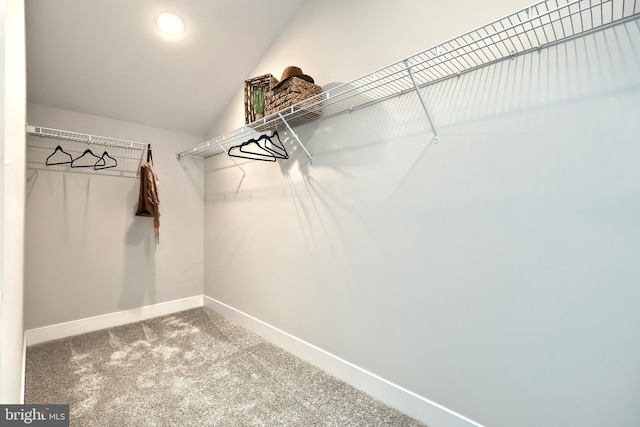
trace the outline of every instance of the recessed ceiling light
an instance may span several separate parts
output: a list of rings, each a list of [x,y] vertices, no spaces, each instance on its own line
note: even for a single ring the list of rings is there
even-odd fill
[[[182,20],[176,15],[171,13],[163,13],[158,16],[157,20],[157,24],[161,31],[169,35],[175,36],[180,34],[184,32],[184,24]]]

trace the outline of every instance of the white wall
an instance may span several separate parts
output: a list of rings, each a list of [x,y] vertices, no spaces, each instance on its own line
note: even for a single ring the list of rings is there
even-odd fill
[[[2,244],[0,251],[0,263],[2,267],[0,274],[0,403],[21,403],[23,398],[22,393],[24,370],[23,358],[24,330],[23,295],[24,203],[25,191],[24,170],[25,166],[24,129],[26,105],[25,43],[24,34],[24,3],[20,0],[2,0],[0,4],[0,104],[0,152],[3,163],[0,167],[1,184],[0,190],[0,233]]]
[[[314,156],[313,164],[287,139],[293,158],[277,164],[245,161],[246,177],[223,155],[209,159],[206,166],[205,238],[205,294],[487,426],[640,426],[640,372],[636,361],[640,350],[638,298],[639,256],[640,169],[637,165],[640,103],[640,33],[635,23],[497,64],[424,90],[443,142],[430,144],[431,132],[416,97],[412,95],[348,115],[303,126],[296,130]],[[424,48],[483,22],[467,25],[476,18],[488,21],[522,5],[501,1],[492,12],[438,1],[408,9],[409,2],[341,3],[307,2],[253,75],[296,63],[322,83],[364,75],[359,62],[363,40],[383,30],[394,42],[375,44],[371,56],[381,58],[382,65],[405,54],[395,47],[415,42],[415,30],[403,30],[403,20],[438,22],[440,27],[425,25]],[[234,104],[211,133],[242,125],[242,107]],[[311,49],[300,51],[302,41]]]
[[[105,176],[99,172],[80,173],[75,169],[64,172],[43,168],[29,169],[27,181],[26,266],[25,288],[26,326],[30,329],[202,294],[203,262],[203,202],[175,157],[175,153],[202,141],[203,137],[32,104],[28,104],[28,117],[29,124],[142,142],[152,144],[155,169],[159,177],[160,211],[160,245],[155,244],[153,232],[153,218],[134,217],[138,200],[139,178]],[[27,152],[30,163],[37,153]],[[52,142],[51,153],[57,142]]]

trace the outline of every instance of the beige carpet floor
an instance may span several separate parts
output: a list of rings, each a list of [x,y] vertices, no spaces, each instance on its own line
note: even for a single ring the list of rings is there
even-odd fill
[[[422,424],[296,357],[207,309],[199,308],[140,322],[31,346],[27,350],[25,403],[51,404],[62,403],[70,405],[71,426],[83,427],[166,426],[395,426],[418,427]]]

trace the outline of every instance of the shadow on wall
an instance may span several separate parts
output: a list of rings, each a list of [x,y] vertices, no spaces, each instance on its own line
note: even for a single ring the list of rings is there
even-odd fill
[[[179,159],[180,163],[200,198],[204,199],[205,190],[204,185],[205,178],[204,177],[204,158],[196,158],[188,156],[184,156]]]
[[[156,253],[157,247],[153,227],[153,217],[143,217],[135,216],[139,191],[139,179],[127,195],[127,201],[126,206],[133,206],[133,209],[125,212],[129,225],[125,237],[125,244],[123,280],[119,306],[122,310],[140,307],[156,303]]]
[[[286,170],[290,196],[295,206],[300,230],[305,239],[307,250],[312,259],[324,259],[326,251],[335,255],[334,263],[341,264],[339,271],[346,272],[356,271],[364,260],[362,248],[355,250],[349,240],[357,240],[370,250],[371,259],[377,259],[368,268],[382,278],[386,273],[378,267],[385,264],[383,258],[378,251],[377,233],[372,227],[368,215],[375,215],[405,177],[411,165],[428,152],[433,136],[415,93],[405,95],[372,105],[364,109],[357,109],[337,114],[328,109],[324,112],[331,117],[296,130],[303,141],[309,141],[308,147],[313,156],[313,166],[299,169],[299,175],[294,170]],[[351,95],[347,102],[355,106],[364,105],[374,100],[361,93],[351,92],[348,85],[340,88]],[[321,263],[310,263],[317,269],[316,273],[319,278],[326,276]]]

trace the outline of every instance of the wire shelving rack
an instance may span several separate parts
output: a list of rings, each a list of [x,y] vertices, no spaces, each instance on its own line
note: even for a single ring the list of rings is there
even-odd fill
[[[148,148],[148,144],[140,142],[110,138],[110,137],[99,136],[56,129],[31,125],[27,125],[26,132],[31,135],[60,140],[64,140],[76,142],[83,142],[89,144],[101,145],[107,147],[113,147],[138,150],[145,150]]]
[[[144,160],[144,156],[150,144],[140,142],[82,133],[38,126],[27,124],[26,129],[27,135],[41,138],[28,138],[26,147],[34,153],[32,163],[41,166],[45,163],[46,157],[51,154],[54,146],[51,141],[69,141],[72,145],[68,149],[75,154],[81,154],[83,150],[100,147],[105,150],[112,149],[117,151],[119,160],[118,167],[111,170],[100,172],[111,174],[115,172],[122,174],[131,174],[138,175],[140,166]]]
[[[248,139],[253,133],[282,128],[288,129],[307,154],[311,157],[290,126],[322,111],[319,120],[369,106],[411,92],[417,92],[434,134],[434,141],[439,142],[438,131],[429,114],[427,103],[420,90],[424,87],[505,60],[599,30],[640,18],[640,0],[548,0],[537,2],[527,7],[366,75],[323,92],[276,113],[178,153],[176,158],[187,156],[208,157],[226,152],[225,146]]]

